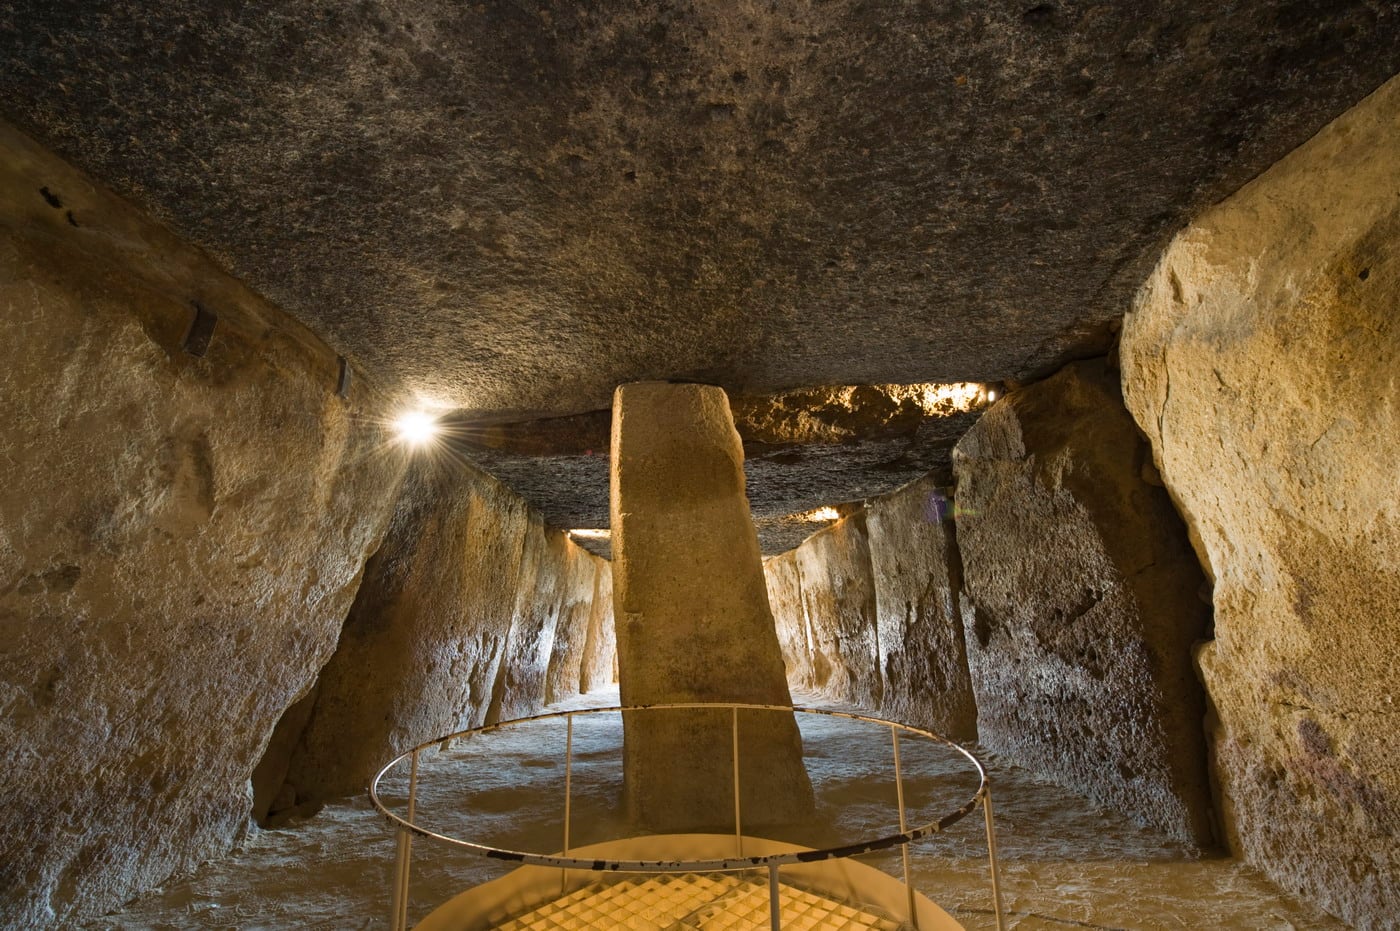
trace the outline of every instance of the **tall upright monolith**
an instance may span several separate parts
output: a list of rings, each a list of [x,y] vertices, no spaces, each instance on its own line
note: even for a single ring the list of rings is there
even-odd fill
[[[621,698],[624,706],[687,702],[733,702],[788,706],[790,697],[745,488],[742,447],[724,390],[710,386],[648,382],[619,386],[613,400],[611,493],[614,599]],[[624,721],[624,769],[628,808],[635,821],[652,830],[677,832],[734,829],[732,722],[730,711],[671,710],[628,713]],[[802,760],[801,741],[792,712],[739,712],[739,765],[743,827],[797,822],[812,813],[812,791]]]

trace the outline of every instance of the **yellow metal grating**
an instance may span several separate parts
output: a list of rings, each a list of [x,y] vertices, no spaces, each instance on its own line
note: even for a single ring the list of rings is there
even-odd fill
[[[768,926],[769,916],[767,880],[742,879],[728,874],[682,874],[593,884],[497,926],[500,931],[620,931],[747,931]],[[900,931],[904,924],[785,884],[780,887],[783,931]]]

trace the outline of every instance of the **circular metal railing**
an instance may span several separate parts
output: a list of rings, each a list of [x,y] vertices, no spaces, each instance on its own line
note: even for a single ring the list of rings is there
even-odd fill
[[[911,917],[914,913],[908,845],[947,829],[981,806],[984,812],[992,890],[998,930],[1004,928],[990,779],[982,763],[967,749],[934,731],[858,713],[800,706],[735,703],[693,702],[588,708],[551,712],[469,729],[425,741],[394,758],[375,774],[368,790],[372,804],[397,830],[398,840],[393,907],[394,931],[407,928],[407,896],[413,836],[428,838],[489,858],[524,865],[609,873],[656,873],[721,872],[766,868],[769,873],[773,931],[780,927],[778,904],[778,869],[784,865],[847,858],[897,847],[902,849],[904,884],[909,889]],[[587,858],[569,856],[572,797],[573,724],[575,717],[588,715],[640,713],[682,710],[731,711],[735,833],[739,852],[733,857],[703,860]],[[754,856],[742,855],[742,823],[738,716],[740,711],[816,715],[860,721],[890,729],[900,830],[896,833],[827,847]],[[496,732],[535,721],[566,720],[563,845],[561,854],[540,853],[493,846],[439,833],[415,823],[420,754],[448,741]],[[912,827],[907,824],[899,734],[911,734],[951,748],[972,764],[978,775],[978,788],[965,802],[940,817]],[[407,761],[410,767],[406,817],[389,810],[379,795],[380,783],[391,771]]]

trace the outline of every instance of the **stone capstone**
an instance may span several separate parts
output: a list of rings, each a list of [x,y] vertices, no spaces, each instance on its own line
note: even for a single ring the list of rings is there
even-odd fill
[[[988,404],[989,386],[965,384],[837,386],[731,399],[731,410],[743,445],[747,495],[763,553],[770,555],[791,549],[822,526],[806,516],[817,507],[875,497],[931,472],[944,484],[952,483],[951,448]],[[443,419],[453,447],[523,495],[555,528],[608,528],[610,410],[513,423],[481,423],[462,413]],[[608,540],[579,538],[580,545],[602,556],[610,555]]]
[[[1209,609],[1196,597],[1204,578],[1166,491],[1140,477],[1150,452],[1123,405],[1114,372],[1098,361],[1077,364],[999,401],[957,445],[954,462],[957,478],[955,517],[965,590],[961,603],[980,743],[1006,758],[1185,841],[1207,846],[1214,838],[1203,734],[1204,699],[1191,663],[1191,649],[1209,633]]]
[[[744,492],[743,453],[725,394],[719,387],[641,382],[618,387],[614,407],[612,449],[612,502],[614,601],[621,699],[624,706],[685,702],[736,702],[771,705],[791,705],[757,542]],[[734,786],[731,716],[729,711],[671,710],[632,713],[624,717],[624,778],[629,812],[644,826],[667,833],[733,828]],[[740,799],[746,826],[795,823],[813,812],[812,790],[803,764],[801,739],[791,712],[748,711],[738,714]]]
[[[668,377],[720,384],[737,397],[804,386],[1002,379],[1048,370],[1103,339],[1171,235],[1194,212],[1235,190],[1400,69],[1400,18],[1389,1],[1160,0],[1154,4],[989,2],[789,5],[604,3],[524,7],[500,0],[368,0],[346,7],[264,0],[209,11],[204,0],[115,1],[96,14],[87,0],[29,0],[0,7],[0,111],[70,160],[134,199],[380,379],[466,409],[540,416],[606,408],[616,384]]]
[[[1395,673],[1400,664],[1400,479],[1400,381],[1396,381],[1400,347],[1400,81],[1393,80],[1235,195],[1196,220],[1172,243],[1125,320],[1122,345],[1123,383],[1128,406],[1151,440],[1156,466],[1186,519],[1195,545],[1214,582],[1215,638],[1198,655],[1214,713],[1210,733],[1230,848],[1286,887],[1315,900],[1359,929],[1391,928],[1400,914],[1400,694]]]
[[[582,686],[582,667],[610,663],[610,657],[589,657],[586,631],[579,651],[579,617],[591,615],[597,574],[609,571],[606,562],[579,550],[557,532],[548,531],[520,498],[493,479],[449,457],[423,456],[415,462],[382,546],[371,560],[333,656],[320,676],[314,706],[287,769],[286,781],[296,788],[298,805],[360,792],[380,766],[414,745],[458,731],[534,713],[545,703],[561,618],[566,626],[568,648],[557,664],[581,671],[568,678],[556,668],[555,696],[575,695]],[[578,605],[583,589],[590,604]]]
[[[337,357],[303,327],[228,277],[201,254],[21,135],[0,125],[0,309],[6,336],[0,343],[0,605],[0,739],[6,759],[0,797],[0,925],[14,928],[71,927],[229,849],[246,832],[253,801],[248,783],[280,717],[311,685],[332,652],[366,559],[385,530],[404,465],[376,424],[382,402],[369,380],[356,378],[346,398],[337,396]],[[217,320],[197,356],[189,351],[195,302]]]

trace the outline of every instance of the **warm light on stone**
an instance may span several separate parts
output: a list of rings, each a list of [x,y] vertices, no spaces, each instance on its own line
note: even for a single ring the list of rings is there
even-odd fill
[[[940,415],[978,410],[995,399],[995,392],[982,383],[965,382],[944,384],[932,383],[880,386],[893,398],[900,400],[914,400],[926,413]]]
[[[0,744],[7,752],[0,816],[0,928],[391,925],[415,922],[463,876],[428,837],[393,844],[361,799],[368,777],[410,745],[427,773],[464,748],[449,735],[579,698],[580,707],[714,701],[773,707],[617,712],[610,744],[559,717],[539,724],[540,752],[503,748],[482,781],[421,798],[430,831],[484,812],[502,842],[563,851],[642,830],[722,833],[792,833],[922,820],[912,742],[906,776],[853,767],[861,738],[797,725],[789,703],[835,705],[979,741],[1006,807],[1006,898],[1018,921],[1122,927],[1395,929],[1400,910],[1400,217],[1400,4],[1392,0],[971,4],[559,4],[518,16],[513,4],[367,0],[333,22],[287,0],[213,18],[191,0],[125,5],[97,21],[79,0],[0,5],[0,537]],[[972,888],[975,823],[929,841],[918,878],[981,929],[991,926],[982,867]],[[195,890],[215,858],[243,873]],[[313,837],[326,823],[350,842],[333,849]],[[873,852],[882,869],[906,856],[899,844]],[[390,847],[424,859],[384,870]],[[897,729],[874,749],[894,763]]]
[[[411,410],[400,415],[393,423],[401,441],[415,447],[426,445],[438,435],[440,427],[437,420],[434,416],[423,410]]]

